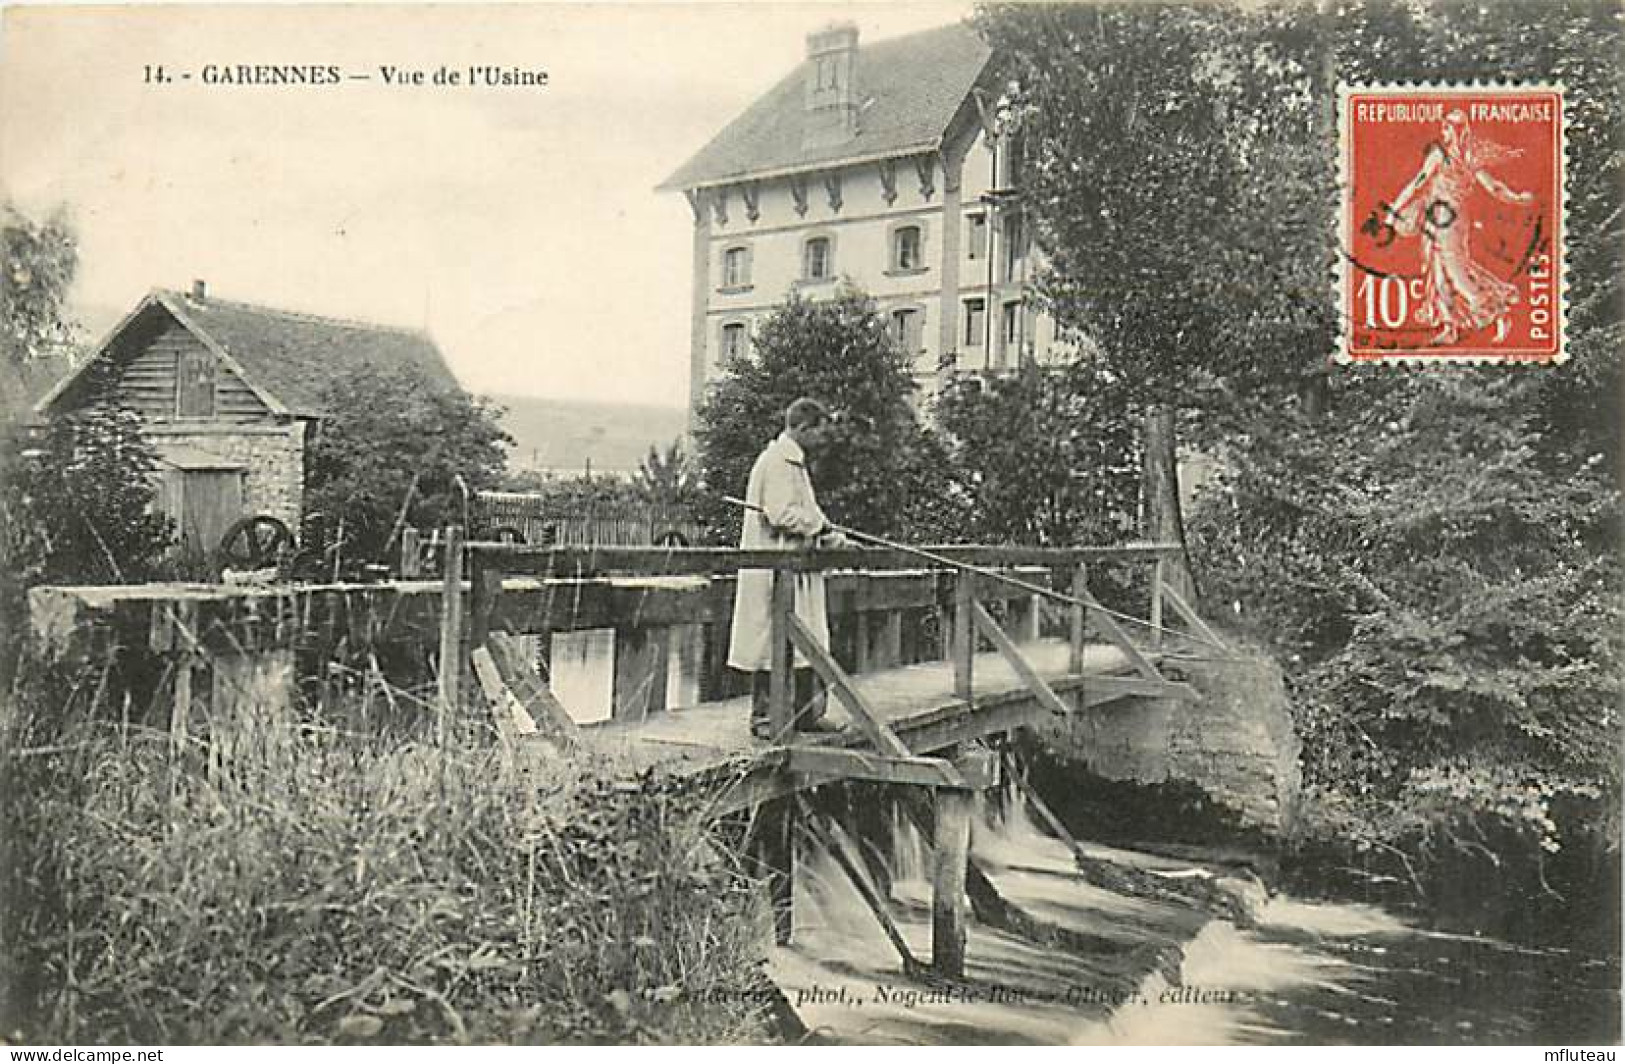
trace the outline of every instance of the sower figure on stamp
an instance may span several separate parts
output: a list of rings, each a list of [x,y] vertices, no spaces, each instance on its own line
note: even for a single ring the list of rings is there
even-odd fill
[[[765,448],[752,466],[745,498],[753,508],[745,512],[740,544],[743,549],[802,549],[850,546],[848,539],[830,525],[816,498],[806,465],[809,451],[816,452],[826,443],[831,425],[828,410],[814,398],[799,398],[786,409],[784,431]],[[769,715],[772,570],[744,570],[739,571],[730,636],[729,667],[753,674],[751,732],[759,738],[773,738]],[[826,699],[809,664],[797,653],[794,659],[794,728],[800,731],[839,731],[839,727],[822,720]],[[821,573],[806,573],[795,576],[795,613],[824,647],[829,645],[825,579]]]

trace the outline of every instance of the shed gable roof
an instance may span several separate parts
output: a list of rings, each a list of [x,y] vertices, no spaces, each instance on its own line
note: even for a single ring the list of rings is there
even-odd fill
[[[952,25],[859,46],[856,83],[861,99],[857,135],[841,144],[804,147],[806,119],[804,88],[810,61],[805,61],[736,118],[659,187],[666,189],[689,189],[762,175],[825,167],[849,160],[879,158],[937,149],[990,61],[992,50],[966,26]]]
[[[321,397],[326,385],[340,373],[362,366],[409,366],[421,371],[430,382],[448,388],[460,387],[437,347],[427,335],[416,330],[316,316],[214,298],[196,299],[175,291],[156,289],[100,343],[95,355],[62,380],[36,406],[36,412],[46,415],[77,379],[115,348],[120,337],[151,309],[160,307],[203,342],[276,413],[316,417],[332,413],[323,408]]]

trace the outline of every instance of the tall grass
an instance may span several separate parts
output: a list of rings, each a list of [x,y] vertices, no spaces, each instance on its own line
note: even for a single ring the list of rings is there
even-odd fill
[[[168,731],[131,721],[97,677],[47,677],[37,671],[14,689],[6,720],[0,814],[5,833],[0,885],[0,959],[6,966],[6,1039],[70,1043],[593,1042],[747,1042],[768,1040],[759,963],[772,929],[764,900],[702,804],[648,777],[618,781],[597,774],[592,760],[548,764],[515,780],[473,726],[448,747],[343,734],[259,681],[237,702],[239,720],[259,719],[254,739],[211,761],[195,738],[177,747]],[[219,737],[232,723],[218,719],[209,725]]]

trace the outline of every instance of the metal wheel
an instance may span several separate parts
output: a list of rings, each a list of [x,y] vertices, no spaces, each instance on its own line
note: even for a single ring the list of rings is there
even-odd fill
[[[293,542],[288,526],[278,519],[267,515],[257,515],[237,521],[228,529],[219,546],[219,558],[223,567],[235,570],[258,570],[272,567],[278,564],[281,554]]]
[[[682,532],[676,529],[669,529],[654,538],[654,546],[673,548],[685,548],[690,546],[688,539]]]

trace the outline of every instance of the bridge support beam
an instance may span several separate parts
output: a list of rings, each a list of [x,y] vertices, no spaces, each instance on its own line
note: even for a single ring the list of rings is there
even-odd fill
[[[934,840],[932,879],[932,967],[939,974],[954,978],[962,978],[965,970],[967,901],[966,883],[973,798],[973,791],[956,788],[938,788],[935,793]]]
[[[765,872],[774,916],[775,938],[779,945],[789,945],[793,934],[794,837],[797,818],[795,797],[791,795],[766,802],[759,808],[756,832],[756,859]]]

